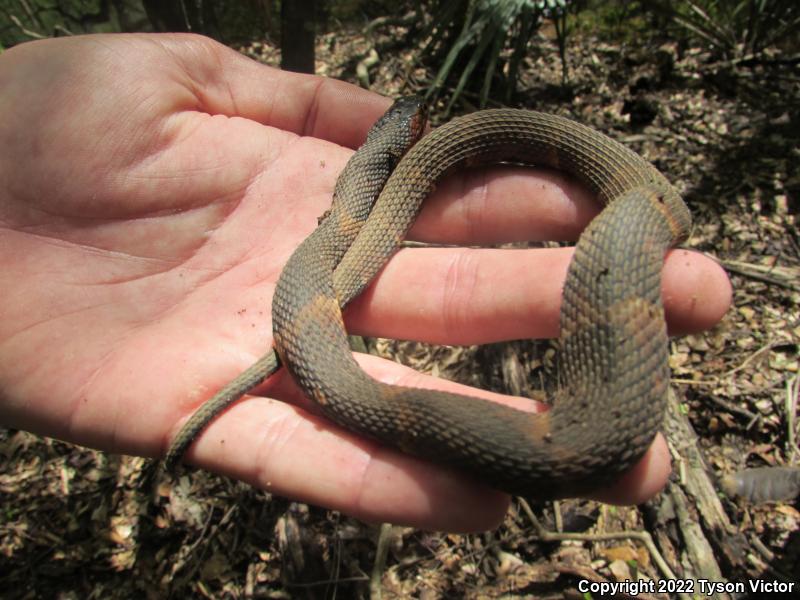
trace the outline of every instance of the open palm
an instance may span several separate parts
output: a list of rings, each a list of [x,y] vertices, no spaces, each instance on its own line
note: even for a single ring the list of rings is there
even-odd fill
[[[351,152],[390,101],[345,84],[308,76],[292,75],[256,64],[209,40],[192,36],[92,36],[22,44],[0,58],[0,419],[6,424],[110,451],[159,457],[190,412],[271,347],[270,304],[279,269],[328,206],[335,179]],[[267,489],[346,511],[366,519],[393,520],[444,529],[485,529],[501,518],[506,497],[475,485],[458,475],[364,442],[315,417],[288,377],[278,374],[256,396],[236,405],[205,431],[187,457],[195,463],[251,482]],[[535,255],[450,249],[400,252],[366,294],[347,312],[351,330],[459,344],[556,333],[560,288],[570,251],[549,251]],[[434,198],[415,229],[417,237],[472,242],[556,233],[574,236],[592,214],[591,201],[556,176],[521,174],[480,175],[465,186],[462,179]],[[698,329],[712,324],[726,309],[730,294],[724,275],[706,260],[686,252],[666,264],[665,299],[674,329]],[[635,501],[658,490],[669,468],[662,440],[631,477],[606,494],[617,501]],[[361,362],[376,377],[409,385],[456,388],[368,356]],[[523,190],[552,198],[536,207],[526,196],[523,210],[513,200]],[[483,212],[486,196],[512,196]],[[669,263],[681,261],[670,293]],[[507,295],[497,298],[497,286],[508,282]]]

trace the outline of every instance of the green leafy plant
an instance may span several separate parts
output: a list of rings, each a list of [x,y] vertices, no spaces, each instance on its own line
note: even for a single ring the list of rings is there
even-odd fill
[[[498,79],[504,83],[504,97],[508,99],[514,89],[521,62],[526,55],[530,41],[544,18],[563,19],[555,24],[558,36],[567,36],[566,18],[568,0],[443,0],[434,8],[432,24],[427,33],[431,37],[423,53],[434,58],[443,55],[441,65],[427,95],[429,99],[438,97],[457,69],[461,70],[445,111],[449,112],[453,105],[476,76],[481,78],[479,105],[485,106],[494,83]],[[559,41],[559,50],[565,60],[565,43]]]
[[[800,24],[800,4],[789,0],[685,0],[681,2],[671,2],[663,0],[650,0],[644,3],[648,7],[666,14],[677,24],[716,49],[726,58],[737,58],[762,52],[765,48],[782,42],[791,36],[797,37]]]

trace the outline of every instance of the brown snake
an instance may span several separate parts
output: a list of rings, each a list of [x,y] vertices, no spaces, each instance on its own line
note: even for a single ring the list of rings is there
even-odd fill
[[[457,468],[498,489],[545,499],[585,493],[616,479],[644,454],[661,423],[668,385],[667,334],[660,294],[660,274],[665,250],[687,237],[691,221],[689,211],[675,190],[657,170],[632,151],[596,131],[560,117],[530,111],[507,109],[481,111],[452,120],[414,143],[424,124],[424,110],[418,101],[409,98],[399,100],[371,130],[364,145],[354,154],[337,181],[332,208],[317,228],[295,251],[280,276],[273,300],[275,350],[300,387],[326,417],[353,432],[420,457]],[[550,411],[531,413],[473,397],[383,384],[364,374],[351,355],[340,308],[361,292],[399,246],[424,201],[444,174],[457,168],[506,162],[553,167],[571,174],[594,191],[606,207],[583,232],[569,268],[561,310],[561,381]],[[197,433],[223,408],[263,381],[279,365],[272,351],[207,402],[180,431],[167,455],[167,466],[174,466]]]

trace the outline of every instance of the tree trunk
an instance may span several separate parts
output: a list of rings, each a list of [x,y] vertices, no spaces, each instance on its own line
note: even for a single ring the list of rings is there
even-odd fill
[[[314,73],[315,41],[316,0],[282,0],[281,5],[281,68],[285,70],[307,73]]]

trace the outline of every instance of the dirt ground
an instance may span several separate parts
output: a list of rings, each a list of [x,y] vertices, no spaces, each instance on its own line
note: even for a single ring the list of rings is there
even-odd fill
[[[746,467],[798,465],[798,352],[800,339],[800,237],[797,232],[800,150],[800,73],[797,65],[774,60],[737,64],[714,61],[702,50],[646,40],[612,45],[582,33],[569,41],[569,85],[561,86],[561,65],[552,40],[540,39],[524,68],[520,105],[574,118],[616,138],[652,161],[684,193],[696,221],[688,246],[714,257],[729,271],[734,289],[733,307],[715,330],[671,340],[672,382],[678,405],[696,432],[711,482]],[[205,472],[187,470],[178,480],[161,482],[155,499],[140,485],[144,459],[109,455],[16,431],[0,430],[0,490],[4,508],[0,528],[0,596],[10,598],[232,597],[287,598],[368,598],[380,530],[338,513],[296,503]],[[500,530],[479,535],[452,535],[401,528],[383,528],[389,557],[376,563],[384,598],[589,597],[578,591],[577,581],[663,580],[667,578],[641,532],[647,531],[677,579],[698,575],[688,540],[690,522],[699,523],[724,579],[797,581],[800,570],[800,515],[796,501],[754,504],[719,496],[728,531],[708,531],[689,495],[688,518],[659,498],[642,507],[620,508],[583,500],[529,506],[516,499]],[[479,347],[430,347],[419,343],[369,339],[370,349],[425,371],[508,394],[550,375],[551,342],[516,342]],[[432,77],[423,65],[410,63],[414,52],[389,46],[403,31],[388,30],[367,41],[361,32],[321,35],[318,46],[318,73],[355,82],[357,62],[373,47],[381,48],[381,59],[369,72],[372,89],[391,96],[416,90]],[[276,65],[277,49],[256,43],[244,52]],[[582,539],[542,541],[542,531],[558,529]],[[682,471],[677,467],[673,484],[680,488]],[[673,597],[657,591],[639,597]]]

